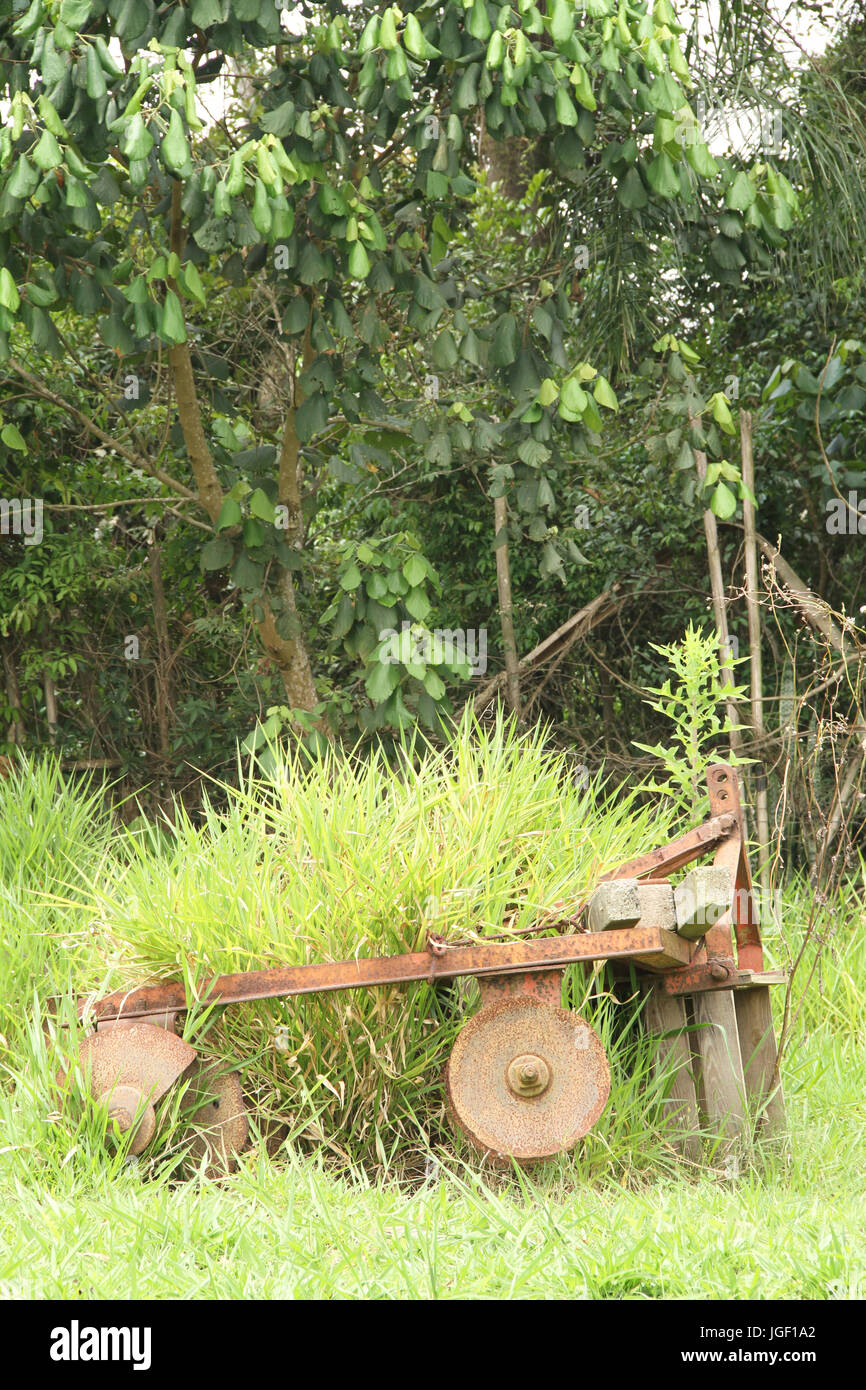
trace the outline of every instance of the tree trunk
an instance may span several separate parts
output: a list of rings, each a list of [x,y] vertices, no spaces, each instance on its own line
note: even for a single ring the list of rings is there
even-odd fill
[[[3,662],[5,678],[7,701],[12,711],[12,719],[7,731],[7,742],[22,745],[25,740],[25,729],[21,715],[21,696],[14,659],[8,642],[3,642]]]
[[[189,460],[201,502],[216,527],[223,501],[222,489],[203,428],[200,405],[197,398],[189,346],[187,342],[171,347],[169,356],[180,422]],[[308,652],[300,634],[286,639],[277,631],[276,622],[267,597],[261,599],[264,615],[256,625],[262,644],[281,676],[290,708],[311,711],[318,702]],[[174,180],[172,201],[171,249],[182,257],[184,241],[180,204],[181,184]],[[286,610],[298,620],[294,586],[290,571],[284,571],[279,588]],[[294,513],[300,519],[300,497],[298,492]],[[287,502],[291,521],[293,497]],[[177,293],[177,285],[168,280],[169,287]],[[298,474],[296,457],[295,479]],[[287,449],[284,437],[283,452]]]
[[[755,509],[750,494],[754,494],[754,465],[752,439],[752,419],[750,413],[740,409],[742,471],[746,492],[743,502],[745,543],[746,590],[750,655],[751,722],[758,745],[757,753],[761,760],[754,773],[756,792],[756,824],[758,843],[759,878],[765,909],[769,901],[769,825],[766,769],[763,760],[763,744],[765,733],[763,714],[761,632],[760,607],[758,601],[758,576]]]
[[[154,682],[160,755],[164,760],[169,760],[171,748],[170,740],[169,709],[171,704],[170,685],[170,648],[167,617],[167,610],[161,568],[161,556],[159,544],[154,537],[148,547],[148,556],[153,594],[153,606],[154,624],[157,642],[157,658],[154,664]]]
[[[505,661],[507,700],[511,710],[519,717],[520,705],[519,661],[514,633],[509,554],[507,535],[507,503],[504,495],[494,499],[494,516],[498,599]]]

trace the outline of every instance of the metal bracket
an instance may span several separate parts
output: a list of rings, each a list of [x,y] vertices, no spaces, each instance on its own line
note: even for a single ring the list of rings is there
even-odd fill
[[[787,974],[783,971],[755,971],[747,969],[740,970],[731,958],[718,958],[711,961],[689,966],[681,970],[668,972],[660,976],[657,987],[667,995],[678,996],[710,991],[748,988],[787,983]]]

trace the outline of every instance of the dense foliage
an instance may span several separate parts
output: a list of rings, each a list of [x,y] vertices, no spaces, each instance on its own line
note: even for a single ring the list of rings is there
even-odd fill
[[[124,789],[168,806],[172,790],[199,804],[202,770],[233,777],[238,741],[253,750],[282,729],[322,738],[389,740],[406,725],[436,731],[442,719],[599,595],[611,595],[610,617],[519,677],[522,718],[547,717],[559,741],[626,774],[664,731],[645,697],[662,675],[656,644],[678,640],[688,620],[711,630],[702,509],[717,515],[732,634],[745,652],[741,534],[740,407],[753,415],[758,528],[830,608],[856,615],[862,596],[863,296],[859,233],[866,207],[859,6],[823,16],[837,31],[820,61],[805,56],[760,5],[725,5],[711,34],[696,8],[657,0],[493,4],[478,0],[383,6],[304,3],[283,14],[269,1],[16,0],[0,20],[0,490],[4,495],[0,601],[3,731],[10,744],[56,748],[71,766],[105,766]],[[758,749],[770,771],[779,763],[778,701],[791,689],[801,614],[779,608],[764,633],[770,745]],[[510,563],[510,599],[497,571],[504,554]]]

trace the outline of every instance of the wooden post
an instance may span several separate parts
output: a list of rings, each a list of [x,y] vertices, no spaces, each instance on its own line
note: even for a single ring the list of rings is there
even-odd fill
[[[754,489],[754,469],[751,414],[741,408],[740,415],[742,473],[746,492],[743,501],[745,548],[746,591],[750,656],[751,721],[761,761],[755,772],[755,799],[759,878],[763,905],[768,904],[770,892],[769,871],[769,825],[766,769],[763,762],[763,742],[765,734],[763,718],[761,630],[760,608],[758,601],[758,577],[755,506],[751,499]]]
[[[666,995],[660,988],[648,986],[645,1008],[645,1024],[648,1034],[656,1040],[657,1048],[654,1066],[657,1074],[666,1073],[673,1068],[673,1078],[667,1102],[668,1109],[667,1120],[670,1128],[681,1131],[674,1141],[685,1158],[697,1163],[701,1155],[701,1141],[698,1134],[699,1118],[693,1070],[693,1060],[686,1029],[688,1025],[684,998]]]
[[[746,1088],[740,1044],[737,1015],[732,990],[697,992],[694,997],[695,1044],[698,1062],[697,1088],[699,1104],[712,1131],[732,1140],[743,1134],[746,1123]]]
[[[777,1051],[771,1001],[771,991],[767,985],[733,991],[749,1109],[757,1124],[757,1134],[762,1137],[775,1138],[783,1134],[786,1128],[786,1117],[781,1082],[777,1074]]]

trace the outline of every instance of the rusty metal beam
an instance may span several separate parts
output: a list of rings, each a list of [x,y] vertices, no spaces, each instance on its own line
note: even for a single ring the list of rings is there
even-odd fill
[[[605,959],[634,959],[651,969],[678,968],[690,960],[690,944],[664,928],[646,927],[543,939],[459,947],[436,946],[435,953],[425,952],[245,972],[218,977],[203,983],[197,1000],[188,1000],[182,982],[166,982],[113,993],[92,1005],[92,1016],[97,1020],[140,1018],[187,1010],[194,1002],[219,1005],[356,988],[450,979],[466,975],[479,976],[562,968],[577,961]]]
[[[674,997],[702,992],[759,987],[786,983],[788,977],[784,971],[757,971],[739,968],[731,957],[693,963],[684,968],[667,972],[659,978],[658,987],[666,994]]]
[[[714,865],[727,868],[735,884],[733,907],[705,936],[709,956],[718,953],[725,956],[731,955],[731,931],[733,926],[739,967],[755,971],[763,970],[763,954],[760,930],[755,909],[750,868],[746,848],[738,781],[735,769],[726,764],[713,764],[706,771],[711,810],[717,815],[729,813],[735,817],[736,825],[732,834],[716,847]]]
[[[709,850],[722,843],[737,828],[738,820],[735,814],[726,812],[712,818],[676,840],[627,862],[600,876],[599,882],[626,877],[644,878],[654,874],[665,876],[700,857]]]

